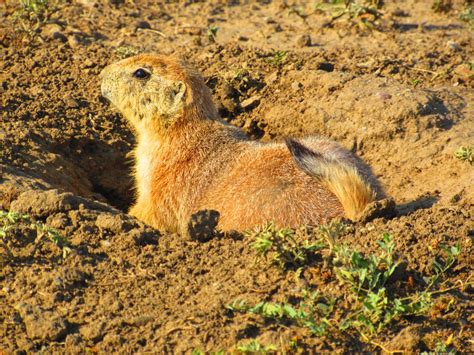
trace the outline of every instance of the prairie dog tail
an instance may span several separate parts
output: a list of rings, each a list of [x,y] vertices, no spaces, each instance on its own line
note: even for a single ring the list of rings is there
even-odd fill
[[[343,207],[347,218],[355,220],[361,215],[368,203],[374,201],[376,195],[373,189],[362,177],[355,166],[336,159],[332,159],[308,148],[294,140],[287,138],[285,142],[299,167],[308,174],[320,180],[338,199]]]

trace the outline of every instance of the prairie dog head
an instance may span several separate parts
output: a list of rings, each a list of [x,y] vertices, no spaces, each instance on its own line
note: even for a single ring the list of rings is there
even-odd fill
[[[202,78],[198,73],[178,60],[163,56],[145,55],[138,55],[107,66],[101,73],[102,83],[101,88],[102,94],[127,118],[138,131],[151,130],[157,133],[161,133],[176,124],[185,120],[202,119],[213,119],[217,117],[216,110],[212,102],[211,95]]]

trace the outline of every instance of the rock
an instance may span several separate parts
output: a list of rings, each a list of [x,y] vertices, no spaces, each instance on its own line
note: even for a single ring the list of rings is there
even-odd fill
[[[295,91],[296,91],[300,90],[303,86],[300,82],[296,81],[291,84],[291,88]]]
[[[67,37],[61,32],[63,31],[61,26],[57,24],[53,23],[51,24],[47,24],[42,27],[41,31],[42,35],[43,35],[48,38],[58,40],[64,43],[67,41]]]
[[[151,25],[146,21],[139,21],[136,26],[137,29],[151,29]]]
[[[410,326],[403,329],[388,343],[384,346],[387,350],[392,351],[398,352],[398,351],[410,353],[416,353],[420,349],[421,337],[421,327],[417,325],[413,326]]]
[[[84,342],[82,338],[79,334],[70,334],[66,337],[65,344],[65,349],[69,350],[68,351],[68,352],[79,353],[83,350],[84,346]]]
[[[103,344],[115,347],[124,343],[124,339],[119,335],[117,334],[109,333],[104,336],[102,343]]]
[[[79,331],[81,335],[85,340],[89,340],[95,342],[99,341],[100,340],[104,337],[105,333],[105,323],[102,321],[93,320],[95,321],[91,321],[91,323],[81,326]]]
[[[296,43],[298,47],[306,47],[311,46],[312,43],[311,38],[309,34],[303,34],[296,39]]]
[[[87,208],[103,211],[112,212],[118,212],[114,208],[100,202],[92,201],[79,197],[75,196],[71,193],[59,193],[58,189],[46,190],[48,191],[36,190],[28,190],[20,194],[15,200],[11,202],[10,209],[16,212],[28,214],[35,217],[47,217],[50,215],[60,212],[65,212],[79,209],[81,205]],[[71,218],[71,222],[75,223]]]
[[[467,64],[463,64],[455,67],[454,71],[453,71],[455,75],[464,80],[474,80],[474,67],[472,70]]]
[[[127,319],[125,322],[125,323],[133,326],[140,327],[145,325],[150,322],[154,320],[155,318],[151,316],[142,315],[140,316],[132,317],[131,319]]]
[[[461,46],[457,43],[451,40],[449,40],[448,42],[447,40],[446,46],[450,49],[454,51],[458,51],[461,50]]]
[[[197,241],[202,242],[206,242],[220,234],[216,228],[219,220],[220,214],[218,211],[212,210],[201,210],[191,216],[190,221],[188,224],[188,233],[191,238]]]
[[[248,110],[258,106],[259,102],[260,104],[261,97],[257,95],[256,95],[244,100],[240,103],[240,106],[244,109]]]
[[[378,96],[381,100],[385,100],[384,101],[389,99],[392,98],[392,95],[388,93],[384,92],[377,92],[377,98]]]
[[[121,233],[130,231],[134,227],[131,223],[125,220],[123,216],[119,215],[107,214],[100,214],[96,221],[96,226],[102,229],[108,230],[116,234],[120,234]]]
[[[49,341],[61,341],[66,335],[68,331],[68,323],[59,315],[52,311],[47,311],[39,307],[34,307],[24,303],[20,303],[15,308],[19,313],[25,325],[28,336],[32,339],[37,339]]]
[[[67,97],[65,101],[66,107],[75,109],[80,108],[80,102],[76,99],[69,97],[68,99]]]
[[[327,72],[331,72],[334,71],[334,65],[332,63],[326,62],[322,62],[318,64],[317,67],[318,70],[322,70]]]
[[[60,32],[56,32],[54,33],[53,33],[52,37],[53,39],[61,41],[63,43],[67,42],[67,40],[68,40],[66,36]]]
[[[71,193],[64,193],[60,194],[57,190],[40,191],[30,190],[20,194],[16,200],[11,203],[11,210],[17,212],[24,213],[39,217],[46,217],[54,213],[67,211],[78,207],[77,201]]]
[[[397,9],[393,10],[392,15],[396,17],[408,17],[409,15],[409,13],[404,10],[403,10],[399,8],[395,8]]]
[[[278,80],[278,72],[274,72],[265,78],[265,82],[267,85],[271,85]]]
[[[83,44],[83,42],[80,37],[76,34],[74,34],[67,37],[67,41],[70,47],[74,49]]]
[[[185,27],[182,31],[187,34],[189,35],[198,36],[202,34],[202,28],[200,27],[194,26],[190,26],[192,27]]]
[[[377,218],[392,218],[396,216],[397,212],[395,206],[395,201],[390,198],[381,200],[372,202],[373,203],[368,204],[363,213],[358,219],[358,222],[366,223],[371,221]]]

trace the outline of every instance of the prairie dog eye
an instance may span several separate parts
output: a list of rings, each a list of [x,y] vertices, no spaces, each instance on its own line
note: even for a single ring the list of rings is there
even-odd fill
[[[149,78],[151,74],[146,70],[142,68],[138,68],[133,74],[134,77],[140,79],[147,79]]]

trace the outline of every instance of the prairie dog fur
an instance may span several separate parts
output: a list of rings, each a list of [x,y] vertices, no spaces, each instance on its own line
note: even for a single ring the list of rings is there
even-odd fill
[[[208,88],[199,73],[178,59],[151,55],[138,55],[108,66],[102,72],[102,93],[124,116],[132,125],[137,135],[134,176],[136,181],[137,199],[129,213],[158,229],[187,233],[187,226],[191,216],[200,210],[217,210],[220,215],[218,228],[223,231],[248,229],[272,220],[278,225],[295,227],[301,224],[319,224],[336,217],[358,218],[368,203],[383,196],[383,191],[368,166],[347,150],[333,141],[318,137],[309,137],[296,141],[288,138],[285,143],[261,143],[248,140],[245,135],[219,118]]]

